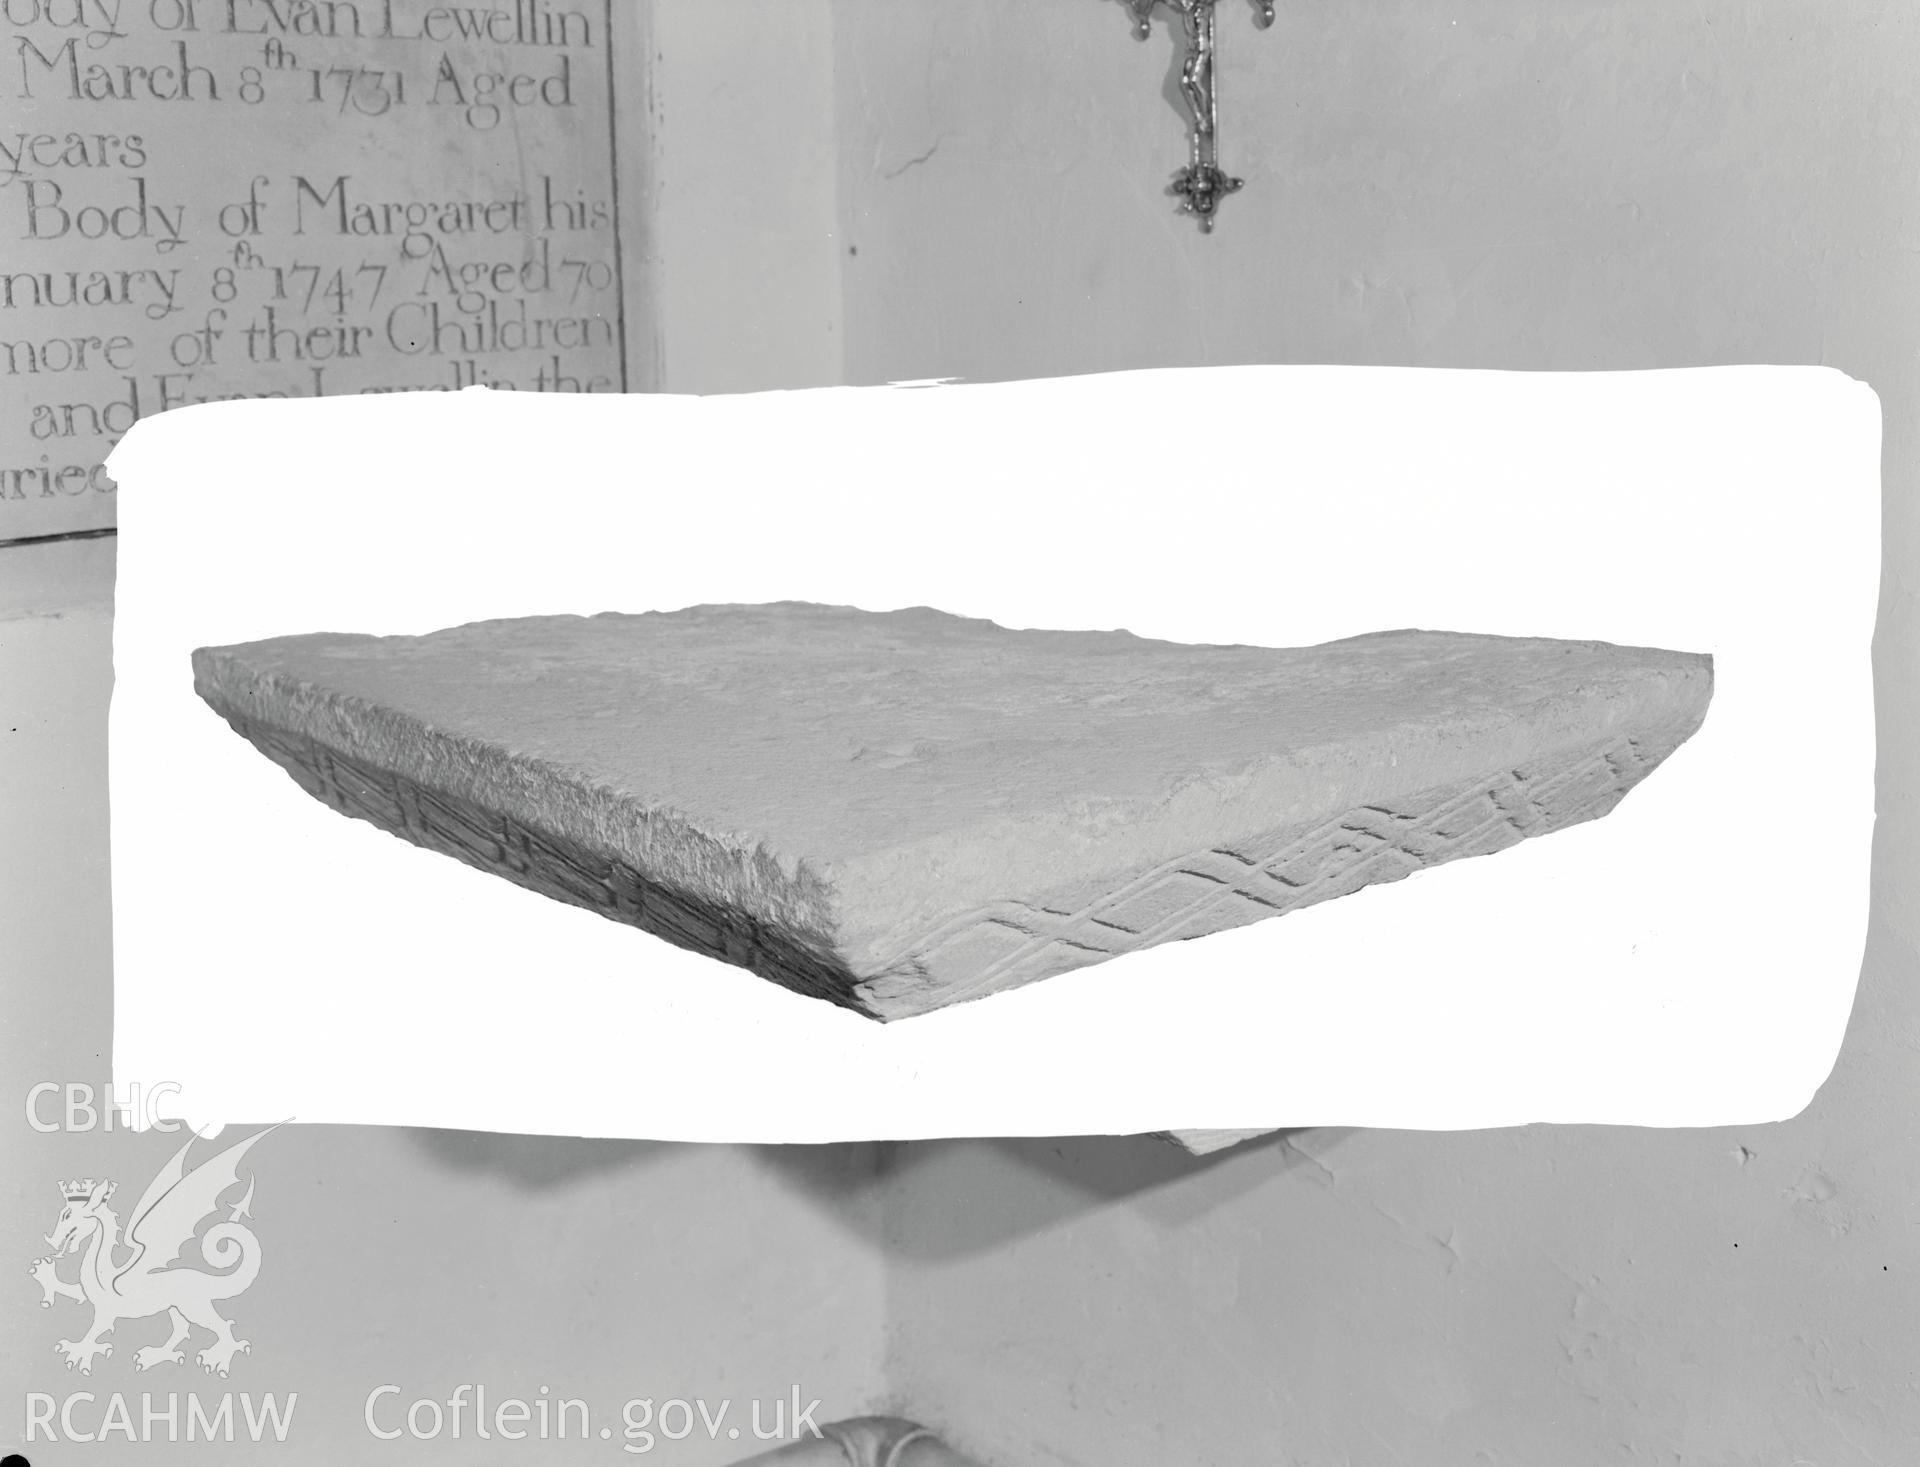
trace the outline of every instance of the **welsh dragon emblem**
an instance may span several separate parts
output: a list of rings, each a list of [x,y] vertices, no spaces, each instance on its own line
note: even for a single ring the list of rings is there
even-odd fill
[[[260,1259],[259,1239],[241,1220],[250,1216],[254,1179],[248,1174],[245,1193],[199,1239],[199,1254],[220,1273],[176,1264],[204,1221],[221,1211],[221,1198],[238,1184],[241,1158],[273,1126],[249,1136],[188,1170],[185,1160],[195,1138],[191,1137],[155,1176],[128,1217],[124,1237],[111,1203],[117,1183],[86,1178],[62,1183],[63,1208],[53,1231],[45,1237],[53,1253],[35,1261],[29,1272],[43,1292],[43,1309],[62,1297],[93,1306],[93,1325],[80,1340],[60,1340],[55,1348],[70,1368],[91,1375],[95,1357],[111,1356],[114,1345],[103,1341],[119,1322],[167,1314],[171,1330],[164,1343],[138,1348],[132,1356],[137,1370],[184,1361],[183,1347],[195,1327],[211,1332],[214,1340],[195,1357],[206,1372],[226,1376],[236,1353],[250,1353],[250,1343],[237,1337],[215,1303],[243,1293],[257,1275]],[[58,1276],[59,1261],[80,1253],[78,1277],[71,1282]]]

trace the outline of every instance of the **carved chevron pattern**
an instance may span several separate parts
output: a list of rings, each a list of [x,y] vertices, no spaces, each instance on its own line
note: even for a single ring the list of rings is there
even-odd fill
[[[1215,932],[1353,893],[1368,885],[1398,880],[1431,865],[1501,850],[1526,838],[1604,815],[1656,765],[1633,739],[1620,736],[1549,767],[1512,768],[1468,784],[1431,790],[1400,802],[1402,808],[1363,804],[1302,834],[1281,830],[1239,845],[1202,850],[1162,864],[1074,911],[1005,901],[952,918],[909,945],[888,969],[902,977],[877,980],[863,988],[891,1004],[912,1002],[916,991],[938,996],[939,1005],[1019,985],[1141,948]]]
[[[790,989],[887,1019],[910,1016],[1165,942],[1197,937],[1345,895],[1447,861],[1499,851],[1528,837],[1604,815],[1668,753],[1623,736],[1553,763],[1504,771],[1386,805],[1362,805],[1303,833],[1294,828],[1169,860],[1073,910],[1008,900],[954,916],[900,948],[875,977],[859,978],[835,954],[816,950],[741,911],[656,882],[625,861],[378,768],[314,741],[227,711],[231,725],[316,798],[349,816],[548,896],[642,929],[681,947],[743,967]]]

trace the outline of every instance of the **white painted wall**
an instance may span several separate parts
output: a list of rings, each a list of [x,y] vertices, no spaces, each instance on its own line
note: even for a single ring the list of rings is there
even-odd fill
[[[628,143],[650,146],[652,207],[633,215],[652,224],[651,269],[632,273],[651,282],[664,390],[695,393],[738,392],[837,384],[843,375],[833,128],[833,12],[814,0],[652,0],[635,38],[647,47],[646,87],[651,99],[645,129],[628,132]]]
[[[1195,1166],[1133,1141],[926,1144],[895,1151],[888,1229],[892,1388],[987,1461],[1071,1463],[1520,1464],[1630,1460],[1778,1467],[1904,1461],[1920,1438],[1920,1251],[1909,1212],[1920,1174],[1912,1116],[1920,1113],[1915,725],[1920,699],[1914,613],[1920,452],[1913,425],[1920,323],[1920,111],[1913,99],[1920,16],[1894,4],[1719,0],[1681,7],[1502,0],[1354,5],[1288,0],[1264,34],[1236,2],[1220,6],[1223,162],[1248,180],[1207,239],[1159,191],[1185,153],[1164,10],[1150,44],[1136,45],[1120,4],[837,0],[835,14],[847,379],[1012,378],[1156,366],[1287,360],[1555,370],[1824,361],[1871,382],[1885,410],[1886,564],[1878,662],[1881,750],[1876,926],[1845,1051],[1817,1102],[1794,1122],[1737,1133],[1538,1129],[1467,1134],[1305,1133]],[[1756,798],[1819,798],[1816,754]],[[1204,473],[1207,425],[1164,421],[1114,431],[1189,435]],[[1781,900],[1791,900],[1794,853],[1782,852]]]

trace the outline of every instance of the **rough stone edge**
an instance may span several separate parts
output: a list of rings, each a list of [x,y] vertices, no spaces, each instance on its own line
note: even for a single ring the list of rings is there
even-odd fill
[[[703,905],[735,908],[761,924],[783,930],[799,946],[830,962],[838,961],[832,884],[801,859],[788,866],[760,842],[744,837],[731,840],[696,827],[677,812],[597,788],[560,767],[487,741],[456,735],[365,699],[331,692],[295,677],[250,667],[229,648],[200,648],[192,656],[196,693],[246,738],[250,727],[308,741],[331,756],[343,757],[467,806],[498,813],[571,848],[638,858],[647,882]]]
[[[650,879],[610,850],[600,850],[347,756],[313,738],[250,721],[230,711],[223,714],[231,727],[311,795],[341,814],[366,821],[387,833],[548,897],[639,929],[683,949],[736,966],[804,996],[823,999],[872,1019],[885,1019],[861,1000],[852,974],[835,961],[797,942],[778,928],[736,910]],[[449,825],[463,826],[468,838],[453,837]]]

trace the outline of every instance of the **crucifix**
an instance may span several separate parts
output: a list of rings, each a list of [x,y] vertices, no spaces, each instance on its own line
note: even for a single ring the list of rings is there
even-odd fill
[[[1196,216],[1203,232],[1211,232],[1220,200],[1243,187],[1244,180],[1229,175],[1219,166],[1217,151],[1217,99],[1214,68],[1216,0],[1126,0],[1134,16],[1134,37],[1144,41],[1151,33],[1151,15],[1157,4],[1166,4],[1180,15],[1187,40],[1179,84],[1192,118],[1189,163],[1175,174],[1169,193],[1182,198],[1180,212]],[[1274,22],[1274,0],[1257,0],[1256,24],[1265,29]]]

